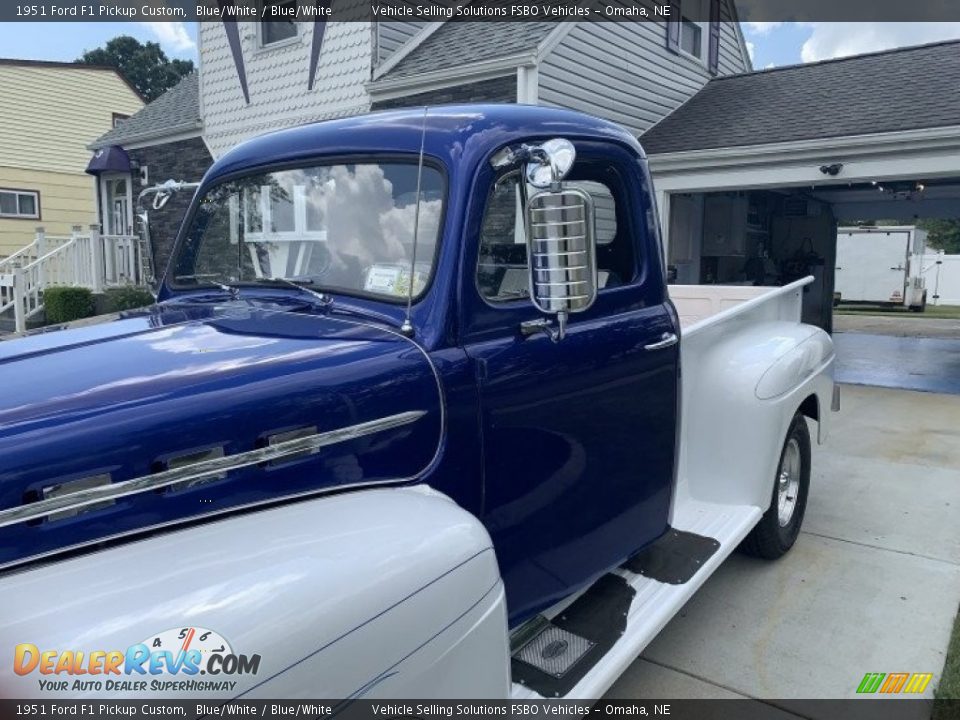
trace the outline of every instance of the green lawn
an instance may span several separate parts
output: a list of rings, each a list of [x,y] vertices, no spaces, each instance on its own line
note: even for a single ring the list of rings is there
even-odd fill
[[[955,621],[944,667],[940,677],[935,696],[937,700],[945,700],[960,701],[960,614]],[[932,720],[954,720],[957,716],[957,711],[959,707],[955,702],[947,705],[936,706]]]
[[[915,313],[903,308],[895,308],[879,306],[859,305],[840,305],[833,310],[836,315],[859,315],[908,317],[934,319],[960,319],[960,306],[952,305],[942,305],[936,306],[928,305],[923,313]]]

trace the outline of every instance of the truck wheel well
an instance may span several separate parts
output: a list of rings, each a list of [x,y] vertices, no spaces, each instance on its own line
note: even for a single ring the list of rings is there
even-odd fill
[[[819,422],[819,405],[817,397],[815,394],[811,394],[800,404],[798,411],[805,416],[818,422]]]

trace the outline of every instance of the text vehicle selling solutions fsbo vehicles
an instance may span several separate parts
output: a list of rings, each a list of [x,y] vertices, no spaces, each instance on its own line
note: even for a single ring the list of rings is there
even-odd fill
[[[771,560],[789,551],[800,531],[810,480],[812,431],[823,442],[835,403],[832,341],[822,330],[799,322],[804,280],[782,288],[669,286],[666,282],[656,207],[645,156],[636,139],[616,125],[570,111],[522,106],[461,106],[386,112],[277,132],[244,143],[214,163],[193,198],[154,306],[89,326],[42,333],[0,344],[0,608],[0,692],[4,697],[197,693],[219,698],[374,698],[599,697],[738,545]]]

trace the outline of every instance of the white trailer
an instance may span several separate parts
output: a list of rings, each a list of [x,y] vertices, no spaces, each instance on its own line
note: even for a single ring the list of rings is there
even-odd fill
[[[834,300],[845,303],[890,304],[921,312],[925,309],[927,297],[922,261],[926,236],[926,232],[914,226],[879,226],[875,227],[842,227],[838,228]]]

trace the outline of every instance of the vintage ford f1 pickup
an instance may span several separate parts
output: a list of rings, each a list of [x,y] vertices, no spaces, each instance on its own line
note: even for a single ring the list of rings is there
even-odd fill
[[[826,332],[799,322],[804,280],[783,288],[667,286],[651,178],[639,142],[617,125],[569,111],[525,106],[462,106],[387,112],[281,131],[246,142],[217,161],[196,191],[154,306],[94,325],[38,334],[0,344],[0,695],[5,697],[193,695],[209,697],[599,697],[736,547],[774,559],[794,545],[803,519],[812,468],[809,419],[822,442],[838,398],[832,378],[834,350]]]

